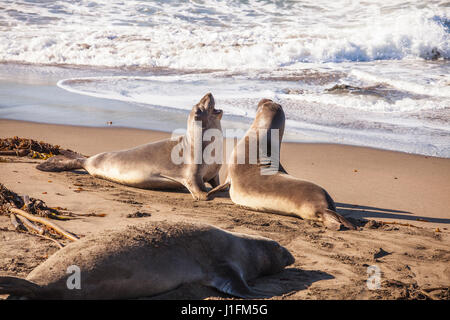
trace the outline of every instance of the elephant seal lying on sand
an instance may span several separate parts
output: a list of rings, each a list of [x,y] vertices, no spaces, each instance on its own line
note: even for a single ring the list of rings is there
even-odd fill
[[[157,295],[166,292],[186,283],[198,283],[215,288],[224,293],[243,298],[253,298],[267,296],[262,292],[258,292],[249,288],[246,281],[261,276],[280,272],[287,266],[295,262],[289,251],[274,241],[266,238],[230,232],[205,224],[151,222],[138,226],[129,226],[121,230],[110,232],[105,232],[71,243],[53,255],[29,274],[26,280],[12,277],[0,277],[0,294],[12,294],[33,299],[124,299]],[[68,289],[67,283],[70,276],[67,271],[72,265],[80,269],[80,289]]]
[[[279,160],[279,154],[274,145],[271,149],[272,143],[278,143],[280,149],[285,125],[285,115],[281,106],[268,99],[264,99],[259,102],[255,119],[248,131],[235,147],[228,162],[228,171],[225,183],[211,190],[207,195],[211,195],[230,186],[230,198],[236,204],[256,210],[294,216],[304,219],[323,222],[325,226],[334,229],[339,229],[343,226],[350,229],[354,229],[353,225],[343,217],[337,213],[334,202],[328,193],[322,188],[310,182],[298,179],[286,173]],[[261,139],[267,139],[266,144],[274,153],[269,158],[261,152]],[[278,139],[272,139],[272,135],[278,134]],[[256,146],[252,149],[250,145],[251,141]],[[252,155],[255,161],[251,164]],[[251,149],[256,154],[251,154]],[[262,131],[265,135],[260,136]]]
[[[208,182],[213,188],[219,184],[219,172],[221,164],[216,163],[206,164],[202,158],[199,164],[193,161],[193,152],[196,139],[202,139],[195,134],[196,127],[195,122],[200,123],[202,132],[208,129],[222,130],[220,121],[223,114],[222,110],[215,109],[215,103],[212,94],[208,92],[192,109],[188,118],[186,134],[175,139],[167,139],[143,145],[127,150],[101,153],[87,158],[78,155],[71,159],[61,156],[53,157],[37,166],[38,170],[55,172],[79,169],[84,169],[94,176],[129,186],[147,189],[175,189],[185,186],[196,200],[206,200],[207,196],[205,182]],[[177,146],[182,146],[184,150],[188,150],[191,154],[191,160],[178,164],[174,163],[171,158],[172,150]],[[208,144],[203,142],[200,144],[203,151]]]

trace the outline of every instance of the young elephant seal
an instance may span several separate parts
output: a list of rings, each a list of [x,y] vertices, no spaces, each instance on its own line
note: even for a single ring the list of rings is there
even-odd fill
[[[88,237],[68,245],[53,255],[29,274],[26,280],[12,277],[0,277],[0,294],[12,294],[33,299],[124,299],[158,295],[188,283],[198,283],[216,288],[220,291],[238,297],[247,298],[266,297],[265,293],[248,288],[246,280],[280,272],[285,267],[293,263],[294,259],[289,251],[274,241],[266,238],[230,232],[205,224],[151,222],[138,226],[129,226],[122,230],[110,232],[103,232],[96,236]],[[69,289],[67,285],[72,274],[66,273],[76,266],[80,269],[80,289],[75,288]]]
[[[228,162],[228,174],[226,182],[210,191],[208,195],[230,187],[229,191],[231,200],[236,204],[256,210],[294,216],[305,219],[323,222],[325,226],[334,229],[339,229],[343,226],[350,229],[354,229],[353,225],[343,217],[336,213],[336,208],[334,202],[328,193],[322,188],[310,182],[298,179],[288,174],[279,162],[279,154],[276,147],[272,148],[273,153],[269,158],[261,149],[261,139],[266,140],[269,151],[273,142],[277,142],[280,148],[285,124],[285,115],[281,106],[268,99],[264,99],[259,102],[254,122],[243,138],[238,143],[234,149]],[[276,132],[270,129],[278,129],[278,139],[276,139]],[[257,147],[249,147],[251,143]],[[249,150],[253,150],[255,154],[251,154]],[[249,161],[253,156],[254,162]],[[263,132],[268,134],[259,136]]]
[[[204,182],[208,182],[213,188],[219,184],[219,172],[221,165],[217,163],[206,164],[203,159],[194,162],[194,146],[198,144],[196,139],[202,139],[202,134],[195,133],[201,125],[200,131],[202,132],[208,129],[215,129],[221,131],[222,110],[215,109],[215,103],[212,94],[208,92],[192,109],[188,118],[186,135],[172,139],[167,139],[142,145],[131,149],[113,152],[102,153],[86,158],[79,155],[72,156],[73,160],[63,156],[53,157],[37,166],[38,170],[57,172],[84,169],[94,176],[129,186],[147,189],[175,189],[185,186],[196,200],[207,200],[207,190]],[[184,158],[189,159],[179,164],[172,162],[172,152],[178,145],[191,154]],[[200,142],[201,153],[209,143]]]

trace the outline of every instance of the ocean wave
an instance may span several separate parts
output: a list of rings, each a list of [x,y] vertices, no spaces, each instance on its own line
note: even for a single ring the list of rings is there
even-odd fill
[[[209,91],[214,94],[217,106],[224,110],[224,128],[233,127],[246,128],[255,116],[256,106],[260,98],[271,98],[282,104],[286,114],[286,141],[327,142],[362,145],[423,154],[449,157],[448,140],[450,136],[449,123],[449,100],[425,96],[416,99],[406,93],[404,98],[391,103],[384,100],[382,96],[375,95],[373,99],[367,99],[367,95],[352,94],[351,92],[333,93],[327,90],[331,85],[307,86],[299,81],[249,79],[241,76],[222,76],[218,74],[159,75],[147,76],[102,76],[69,78],[58,82],[58,87],[81,96],[81,99],[69,92],[57,94],[60,100],[62,96],[69,101],[85,101],[90,107],[76,108],[77,104],[59,113],[63,120],[69,114],[73,114],[80,119],[100,117],[98,121],[114,117],[114,122],[125,126],[149,128],[148,121],[155,121],[155,117],[170,118],[170,122],[165,122],[161,130],[185,125],[185,115],[202,95]],[[381,88],[380,95],[382,95],[387,86],[381,86],[371,90]],[[86,124],[84,120],[71,124]],[[91,99],[85,96],[97,97],[101,99]],[[30,111],[19,111],[22,115]],[[125,100],[126,104],[119,103]]]
[[[146,67],[164,67],[178,69],[229,69],[233,70],[282,68],[298,63],[308,63],[416,59],[450,59],[449,10],[438,2],[420,6],[413,2],[395,1],[387,6],[382,0],[363,7],[355,1],[300,1],[224,1],[216,0],[194,1],[131,1],[82,0],[78,1],[35,2],[21,1],[0,1],[0,44],[0,61],[121,67],[131,66]]]
[[[450,108],[450,100],[441,98],[445,91],[439,97],[434,97],[433,87],[428,87],[415,83],[406,83],[391,79],[382,79],[387,83],[391,82],[399,86],[406,86],[405,91],[389,85],[367,87],[363,87],[358,90],[332,90],[323,86],[308,86],[301,82],[295,81],[281,81],[253,79],[242,77],[211,77],[211,74],[190,74],[186,75],[154,76],[107,76],[65,79],[58,82],[59,87],[68,91],[93,97],[110,99],[174,109],[190,110],[200,97],[207,92],[213,92],[217,103],[228,115],[241,116],[252,118],[255,114],[255,107],[260,99],[269,98],[281,103],[288,113],[289,119],[295,119],[299,114],[301,119],[305,103],[325,106],[334,114],[340,110],[349,110],[354,113],[365,114],[382,113],[388,116],[431,110],[435,112]],[[418,94],[408,93],[415,90]],[[338,88],[347,86],[336,85]]]

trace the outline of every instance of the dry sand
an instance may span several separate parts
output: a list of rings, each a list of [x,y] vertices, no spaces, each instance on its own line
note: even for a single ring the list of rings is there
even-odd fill
[[[280,274],[251,281],[252,285],[273,292],[273,299],[419,299],[427,298],[449,299],[450,273],[450,160],[367,148],[324,144],[298,144],[284,143],[281,150],[283,165],[291,175],[320,184],[329,192],[336,202],[340,213],[358,220],[361,226],[358,231],[330,231],[317,224],[295,218],[251,211],[233,205],[226,192],[209,202],[194,202],[189,193],[156,191],[131,188],[91,177],[83,171],[52,173],[37,171],[34,166],[41,160],[12,157],[1,157],[7,162],[0,162],[0,182],[15,192],[44,200],[51,207],[63,207],[76,214],[104,213],[107,217],[86,217],[58,223],[69,230],[83,236],[107,229],[154,220],[207,222],[227,230],[262,235],[278,241],[289,249],[296,259],[296,263]],[[87,155],[126,148],[168,137],[167,133],[111,127],[92,128],[41,124],[4,120],[0,120],[0,138],[16,136],[40,140],[74,150]],[[30,235],[13,231],[8,218],[0,215],[0,274],[24,277],[35,267],[58,249],[52,242]],[[186,286],[163,296],[163,298],[213,298],[225,296],[212,289],[195,286]],[[381,289],[369,290],[366,284],[368,266],[376,265],[381,272]],[[138,218],[126,217],[136,212],[146,212],[149,216]],[[368,220],[398,223],[379,225],[371,223],[362,226]],[[81,185],[84,191],[74,192]],[[385,253],[379,255],[380,247]]]

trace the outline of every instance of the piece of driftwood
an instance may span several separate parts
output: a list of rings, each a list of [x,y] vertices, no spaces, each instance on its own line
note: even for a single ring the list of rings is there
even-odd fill
[[[58,241],[50,237],[44,235],[36,234],[32,234],[34,235],[45,239],[50,240],[55,243],[57,244],[60,249],[64,248],[64,245]]]
[[[440,287],[436,287],[421,289],[426,292],[430,292],[438,290],[450,290],[450,286],[444,286]]]
[[[17,218],[19,218],[24,226],[29,230],[33,230],[39,234],[42,235],[44,234],[44,230],[43,228],[36,225],[27,219],[27,218],[20,215],[18,215]]]
[[[418,290],[420,294],[421,294],[430,300],[436,300],[435,298],[423,290],[420,289]]]
[[[30,152],[30,150],[22,149],[18,150],[14,150],[0,151],[0,155],[7,156],[20,156],[22,157],[28,155]]]
[[[108,214],[102,213],[92,213],[82,214],[74,213],[75,216],[88,217],[106,217],[107,215]]]
[[[14,213],[18,215],[22,216],[32,221],[41,223],[42,224],[50,228],[64,236],[72,241],[76,241],[80,238],[79,237],[69,232],[52,222],[44,218],[32,215],[20,209],[14,208],[10,208],[9,210]]]
[[[11,213],[10,216],[11,223],[12,223],[15,229],[15,230],[19,230],[21,227],[26,228],[17,220],[17,216],[15,214]],[[29,234],[40,237],[45,239],[50,240],[58,245],[59,248],[63,248],[64,246],[63,244],[56,240],[50,237],[46,236],[42,234],[28,233]],[[24,219],[27,219],[23,217],[21,217]],[[29,221],[28,218],[27,221]]]
[[[20,225],[18,219],[17,221],[17,217],[13,214],[11,212],[10,216],[10,220],[12,224],[13,225],[15,230],[16,230],[20,229]]]

